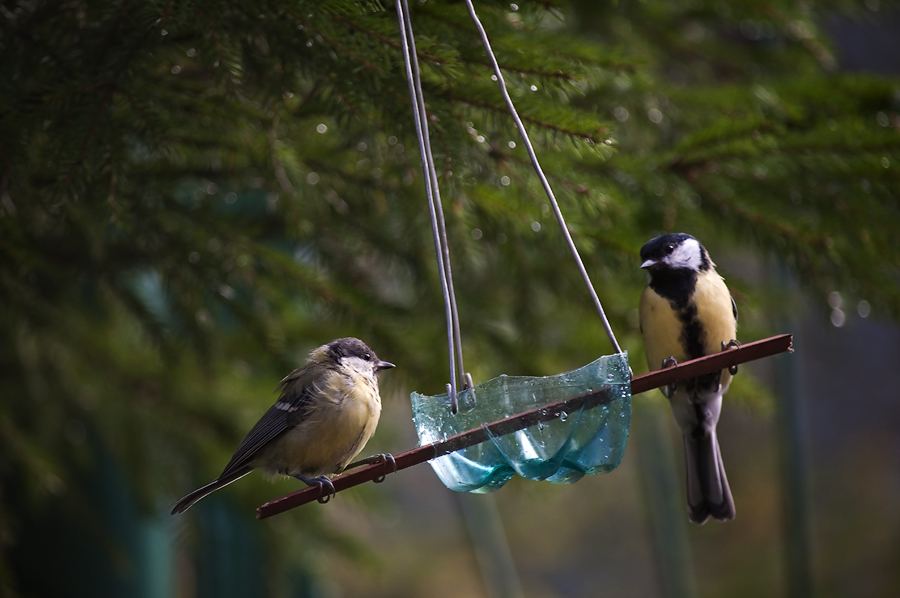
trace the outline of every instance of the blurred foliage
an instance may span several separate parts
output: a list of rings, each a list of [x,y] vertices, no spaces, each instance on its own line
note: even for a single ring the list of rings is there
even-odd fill
[[[399,367],[386,382],[388,390],[440,391],[447,376],[442,306],[393,4],[385,1],[250,1],[18,0],[0,7],[0,477],[19,491],[1,493],[0,537],[6,549],[16,544],[18,510],[58,495],[79,496],[78,472],[91,468],[93,439],[116,456],[147,508],[213,478],[245,431],[273,398],[273,387],[310,349],[339,335],[359,336]],[[661,231],[682,230],[700,237],[715,258],[746,247],[784,261],[810,289],[865,298],[879,313],[900,316],[900,252],[892,235],[900,228],[900,80],[836,73],[834,55],[815,20],[826,10],[863,10],[848,2],[592,1],[526,3],[478,2],[478,10],[613,326],[643,371],[635,307],[644,279],[636,265],[639,246]],[[463,3],[430,1],[411,6],[446,213],[467,361],[477,381],[499,374],[547,374],[581,365],[610,349],[496,87]],[[771,331],[770,312],[787,302],[768,300],[769,279],[742,280],[723,267],[742,309],[743,339]],[[250,482],[235,490],[250,508],[265,496]],[[349,550],[344,540],[323,532],[324,544]],[[0,575],[4,594],[16,584],[7,568]],[[291,524],[317,528],[315,514]]]

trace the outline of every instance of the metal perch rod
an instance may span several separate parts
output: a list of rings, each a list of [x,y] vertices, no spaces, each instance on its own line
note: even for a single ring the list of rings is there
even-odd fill
[[[489,434],[499,436],[555,419],[564,411],[570,413],[584,404],[585,410],[611,401],[604,388],[530,410],[450,437],[443,441],[420,446],[395,456],[393,461],[368,465],[331,479],[335,493],[368,481],[382,480],[386,475],[468,447],[489,440]],[[648,373],[631,379],[631,392],[635,395],[680,381],[765,357],[792,350],[792,335],[785,334],[756,341],[715,354],[684,362],[673,367]],[[265,503],[257,509],[257,519],[264,519],[318,499],[328,491],[311,486]]]

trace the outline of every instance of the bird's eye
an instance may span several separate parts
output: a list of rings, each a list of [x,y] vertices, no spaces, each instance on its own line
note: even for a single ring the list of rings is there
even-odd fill
[[[366,361],[371,360],[371,354],[367,352],[366,354],[365,352],[363,356]]]
[[[673,244],[670,244],[665,247],[666,254],[670,254],[674,251],[675,247]]]

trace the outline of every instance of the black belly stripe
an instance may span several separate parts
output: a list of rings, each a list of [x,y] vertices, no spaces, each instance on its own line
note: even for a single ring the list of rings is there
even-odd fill
[[[680,340],[682,346],[689,358],[693,359],[705,356],[706,332],[699,318],[696,305],[693,301],[689,301],[686,307],[681,310],[677,310],[678,316],[682,324],[682,332]],[[721,371],[696,377],[685,381],[686,389],[691,396],[712,391],[718,388],[721,377]],[[698,410],[699,421],[705,421],[701,414]]]
[[[668,300],[671,307],[677,315],[682,326],[682,333],[679,340],[686,354],[692,359],[704,356],[704,348],[705,332],[699,319],[696,305],[693,299],[697,277],[696,272],[688,269],[679,269],[675,270],[662,270],[653,274],[649,286],[659,295]]]
[[[704,346],[705,336],[705,331],[699,319],[696,304],[690,301],[685,308],[677,311],[679,319],[682,325],[682,331],[680,340],[682,347],[691,360],[705,356]]]
[[[659,295],[669,301],[671,307],[678,317],[682,327],[682,331],[679,341],[689,360],[705,356],[706,332],[699,318],[697,307],[693,299],[698,273],[688,269],[654,271],[649,286]],[[706,392],[716,389],[722,376],[720,371],[684,381],[685,386],[690,396],[702,391]],[[701,269],[708,269],[708,263],[706,267]]]

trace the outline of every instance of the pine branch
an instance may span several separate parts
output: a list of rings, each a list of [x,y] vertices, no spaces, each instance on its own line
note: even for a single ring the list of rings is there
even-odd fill
[[[520,118],[524,121],[538,126],[543,129],[553,131],[564,134],[568,136],[587,140],[597,143],[602,143],[606,141],[600,135],[608,132],[604,126],[598,126],[596,134],[584,131],[577,131],[548,121],[544,121],[524,114],[520,114]],[[448,90],[443,94],[450,102],[459,102],[508,116],[508,111],[506,107],[498,104],[493,104],[489,102],[459,95],[452,90]]]
[[[86,138],[66,176],[62,183],[63,188],[68,188],[75,173],[82,164],[89,146],[96,132],[105,109],[112,99],[115,92],[115,87],[109,84],[109,90],[99,105]]]
[[[358,31],[376,39],[398,50],[402,47],[399,41],[393,38],[366,27],[344,16],[334,12],[328,12],[332,17]],[[575,75],[561,70],[547,71],[511,66],[507,64],[501,64],[502,69],[522,75],[533,75],[550,78],[556,78],[571,81],[579,79]],[[440,57],[424,51],[417,46],[416,53],[419,58],[435,64],[447,62]],[[489,71],[491,67],[487,61],[474,59],[458,56],[457,61],[482,67]],[[475,30],[464,32],[474,37]],[[433,18],[433,14],[425,13]]]

